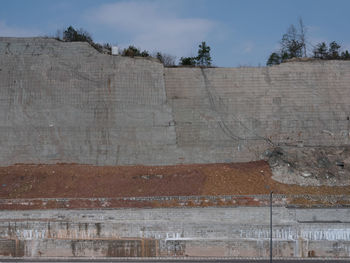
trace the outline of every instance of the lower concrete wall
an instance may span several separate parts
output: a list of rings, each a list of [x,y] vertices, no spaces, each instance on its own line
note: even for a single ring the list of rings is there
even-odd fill
[[[89,210],[62,210],[4,211],[0,212],[0,256],[35,257],[135,257],[180,256],[257,257],[269,257],[269,207],[236,207],[234,208],[179,208],[145,209]],[[297,258],[314,257],[350,257],[350,209],[303,209],[279,207],[273,207],[273,252],[275,257],[293,257]]]

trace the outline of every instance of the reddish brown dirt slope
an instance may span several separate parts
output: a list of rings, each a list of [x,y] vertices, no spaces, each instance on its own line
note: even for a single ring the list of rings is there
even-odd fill
[[[270,190],[282,194],[350,194],[350,187],[304,187],[279,183],[271,179],[271,172],[267,163],[263,161],[258,162],[227,164],[184,165],[168,166],[108,166],[102,167],[87,165],[67,164],[45,165],[15,165],[7,167],[0,167],[0,198],[40,198],[77,197],[104,197],[161,196],[212,195],[234,195],[267,194]]]

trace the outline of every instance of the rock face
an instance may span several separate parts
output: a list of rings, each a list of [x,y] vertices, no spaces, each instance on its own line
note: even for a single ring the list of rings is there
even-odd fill
[[[350,76],[350,62],[324,62],[317,61],[304,63],[300,62],[282,64],[278,66],[265,68],[201,69],[172,68],[166,69],[165,80],[168,99],[172,107],[176,125],[177,143],[180,148],[191,147],[198,152],[205,153],[208,161],[233,161],[244,161],[261,158],[262,152],[268,147],[282,146],[287,147],[305,147],[340,146],[349,143],[349,134],[350,94],[347,80]]]
[[[350,115],[350,61],[327,61],[293,62],[271,67],[247,68],[166,68],[154,60],[138,59],[100,54],[86,43],[64,43],[52,39],[32,38],[0,38],[0,165],[4,166],[16,163],[74,163],[104,165],[126,165],[131,164],[162,165],[184,163],[240,162],[266,159],[266,150],[281,147],[286,150],[298,147],[341,147],[349,143]]]
[[[0,73],[1,85],[0,92],[1,136],[0,165],[7,165],[13,163],[87,163],[105,165],[171,162],[170,150],[176,146],[176,136],[172,120],[171,109],[167,103],[163,76],[164,70],[161,64],[149,60],[118,57],[100,54],[86,43],[65,43],[50,39],[0,39],[1,69]]]
[[[288,184],[305,185],[319,186],[323,185],[334,186],[341,186],[350,185],[350,167],[349,163],[350,157],[350,146],[344,146],[342,147],[309,147],[287,148],[277,148],[269,154],[269,164],[274,175],[272,178],[277,181]]]

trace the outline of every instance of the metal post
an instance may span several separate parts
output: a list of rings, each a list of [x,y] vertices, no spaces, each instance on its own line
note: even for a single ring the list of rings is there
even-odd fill
[[[272,248],[273,250],[272,241],[272,232],[273,234],[272,229],[272,199],[273,191],[271,191],[270,194],[270,263],[272,263],[272,256],[273,258],[272,252],[273,254]]]

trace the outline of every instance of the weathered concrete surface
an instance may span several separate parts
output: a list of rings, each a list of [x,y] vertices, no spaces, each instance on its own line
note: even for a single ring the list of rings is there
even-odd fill
[[[98,210],[59,210],[7,211],[0,212],[0,255],[5,256],[50,257],[90,257],[127,256],[131,257],[168,256],[188,256],[269,257],[269,207],[237,207],[232,208],[142,209]],[[273,212],[273,219],[274,257],[350,257],[350,209],[300,209],[280,207],[274,207]]]
[[[348,82],[350,78],[350,62],[327,62],[316,61],[308,63],[287,63],[274,67],[252,68],[223,68],[209,69],[169,68],[165,69],[165,84],[169,102],[172,106],[176,126],[177,142],[180,147],[189,148],[195,153],[200,153],[199,159],[204,162],[218,161],[244,161],[262,158],[261,154],[268,145],[316,147],[323,146],[339,146],[349,143],[349,135],[350,95]]]
[[[349,90],[350,72],[350,61],[334,61],[294,62],[272,67],[250,68],[165,68],[155,61],[100,54],[86,43],[64,43],[52,39],[28,38],[0,38],[0,165],[8,165],[16,163],[44,163],[71,162],[104,165],[135,164],[157,165],[162,164],[227,162],[248,161],[262,159],[266,150],[277,145],[288,147],[303,146],[308,147],[341,146],[349,143],[350,94]]]
[[[171,108],[166,103],[162,64],[144,59],[135,59],[100,54],[86,43],[64,43],[49,39],[18,39],[0,38],[0,132],[0,161],[1,165],[16,163],[92,163],[102,165],[131,164],[171,163],[172,157],[170,153],[176,146],[176,137],[172,119]]]

